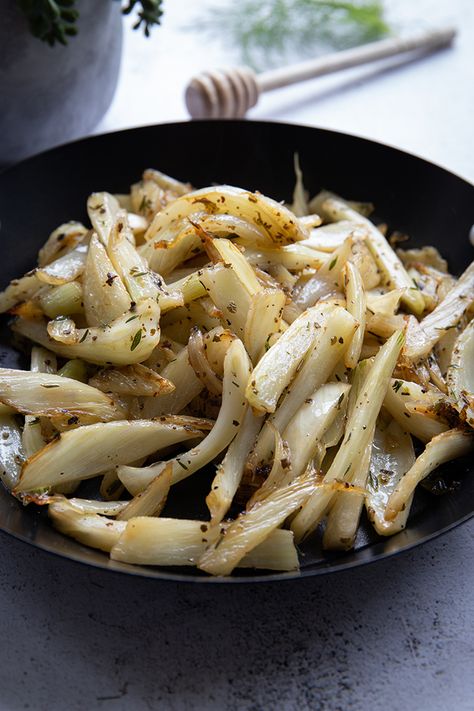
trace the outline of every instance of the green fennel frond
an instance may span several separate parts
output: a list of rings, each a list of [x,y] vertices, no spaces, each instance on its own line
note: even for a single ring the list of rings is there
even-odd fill
[[[290,61],[317,55],[324,51],[342,49],[372,41],[388,35],[390,30],[384,18],[382,0],[356,0],[349,2],[338,0],[242,0],[238,3],[231,2],[228,7],[212,8],[203,23],[206,31],[237,49],[242,62],[258,70]]]

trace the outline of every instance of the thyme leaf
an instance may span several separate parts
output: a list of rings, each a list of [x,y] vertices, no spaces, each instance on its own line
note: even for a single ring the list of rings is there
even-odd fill
[[[142,335],[142,329],[140,328],[135,334],[133,338],[130,350],[133,351],[137,348],[141,341]]]

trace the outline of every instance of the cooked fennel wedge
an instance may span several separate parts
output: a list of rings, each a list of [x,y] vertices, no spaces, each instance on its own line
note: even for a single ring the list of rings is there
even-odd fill
[[[329,549],[337,549],[348,550],[354,545],[364,500],[373,438],[373,431],[369,437],[369,442],[358,460],[354,464],[349,476],[341,489],[335,491],[332,501],[328,507],[328,514],[323,539],[323,547]],[[314,459],[322,471],[327,473],[334,460],[338,449],[327,450],[331,446],[336,447],[344,434],[345,420],[353,416],[364,383],[373,365],[373,360],[360,361],[351,374],[351,383],[347,407],[342,409],[326,436],[318,453],[318,460]],[[346,414],[346,418],[341,422],[341,412]]]
[[[454,345],[451,361],[447,374],[447,382],[450,392],[454,399],[454,405],[464,420],[472,427],[474,427],[474,321],[473,319],[460,335],[457,339]]]
[[[172,444],[201,436],[200,430],[191,428],[188,419],[184,425],[180,425],[180,417],[171,417],[158,421],[150,420],[120,421],[88,425],[63,433],[26,461],[23,466],[19,482],[16,487],[16,493],[32,491],[44,487],[49,487],[78,479],[88,479],[112,467],[130,462],[140,457],[149,455]]]
[[[33,372],[0,368],[0,401],[9,405],[17,411],[27,415],[59,416],[63,415],[75,420],[74,424],[86,424],[99,421],[105,422],[124,418],[123,410],[115,404],[109,396],[94,387],[72,379],[49,373]]]
[[[318,269],[323,265],[327,258],[327,254],[318,251],[308,246],[301,241],[294,244],[285,245],[278,249],[273,249],[262,247],[257,249],[253,249],[240,240],[236,240],[238,244],[245,245],[245,257],[252,265],[260,267],[262,269],[270,269],[280,265],[291,271],[300,271],[305,269],[314,268]]]
[[[424,338],[422,342],[413,347],[407,352],[407,356],[413,360],[426,356],[429,352],[448,330],[455,327],[474,302],[474,261],[469,266],[460,277],[456,284],[447,294],[437,307],[421,321],[421,325]]]
[[[108,368],[98,371],[93,377],[89,379],[89,385],[103,392],[131,396],[156,397],[172,393],[175,389],[174,384],[169,380],[150,368],[140,364],[135,364],[113,368]]]
[[[402,428],[423,442],[428,442],[435,436],[449,429],[449,426],[440,414],[445,397],[442,392],[424,387],[417,383],[396,378],[391,380],[390,386],[387,390],[384,400],[384,405],[389,412]]]
[[[284,522],[286,518],[301,506],[314,490],[314,478],[312,474],[305,474],[286,486],[277,489],[261,502],[256,503],[251,509],[241,514],[221,534],[217,541],[209,546],[200,558],[198,564],[199,568],[214,575],[229,575],[243,557],[261,543],[276,529]]]
[[[298,553],[292,541],[304,539],[320,525],[322,547],[346,550],[360,545],[360,515],[364,505],[377,534],[388,537],[406,527],[416,484],[441,462],[472,450],[474,431],[474,317],[473,264],[458,278],[448,273],[445,259],[433,248],[394,250],[404,238],[389,224],[376,226],[369,219],[373,205],[347,201],[325,191],[309,202],[297,156],[292,209],[261,194],[221,184],[198,189],[149,168],[123,193],[96,192],[86,201],[90,224],[64,223],[50,234],[38,255],[37,267],[0,292],[0,309],[14,317],[15,340],[30,360],[30,372],[0,368],[0,479],[22,502],[48,506],[57,529],[125,564],[195,566],[214,575],[228,575],[236,565],[285,571],[298,571]],[[211,521],[202,521],[197,501],[184,510],[183,486],[173,485],[192,475],[199,476]],[[81,482],[97,476],[96,500],[79,498]],[[412,437],[426,448],[415,461]],[[173,508],[188,517],[182,520],[167,518]]]
[[[344,288],[346,296],[347,309],[356,320],[358,327],[353,336],[350,344],[346,352],[344,361],[347,368],[354,368],[357,364],[360,358],[364,337],[366,313],[366,299],[361,276],[359,270],[354,266],[350,260],[345,263],[343,274],[344,284]]]
[[[222,325],[230,328],[239,338],[243,339],[247,316],[251,302],[251,295],[244,285],[238,274],[231,266],[226,268],[222,266],[218,269],[203,269],[199,280],[205,290],[205,296],[209,296],[221,316]]]
[[[222,462],[218,465],[215,477],[212,482],[210,492],[206,498],[206,502],[211,516],[212,525],[219,523],[224,517],[230,507],[243,475],[247,460],[263,422],[263,418],[255,416],[252,410],[248,408],[243,419],[242,423],[236,436],[232,441]]]
[[[244,332],[244,343],[251,359],[253,363],[258,363],[261,358],[270,346],[270,341],[274,335],[278,333],[281,325],[283,310],[286,301],[286,297],[283,291],[279,289],[264,289],[252,295],[245,323]]]
[[[168,414],[176,414],[180,412],[200,393],[204,386],[201,380],[196,376],[195,371],[190,362],[188,348],[186,347],[177,355],[175,359],[162,369],[161,376],[171,383],[180,385],[180,387],[175,387],[173,391],[158,398],[147,398],[143,404],[143,414],[145,418],[156,417]]]
[[[350,390],[350,385],[342,383],[327,383],[316,390],[304,403],[298,410],[283,431],[283,437],[288,446],[291,465],[291,474],[287,483],[293,478],[303,474],[308,464],[316,454],[321,442],[340,412],[345,410],[347,406],[347,397]]]
[[[248,380],[250,368],[250,361],[242,343],[239,339],[235,339],[230,345],[225,357],[224,368],[222,405],[217,419],[211,431],[197,446],[186,452],[178,455],[171,460],[172,466],[172,483],[174,484],[190,476],[210,462],[228,446],[237,434],[240,427],[247,408],[244,396],[245,386]],[[141,468],[118,466],[118,474],[120,479],[131,493],[135,495],[144,489],[161,471],[168,462],[159,462],[148,467]]]
[[[36,322],[17,319],[11,328],[18,333],[66,358],[81,358],[92,363],[122,365],[140,363],[148,358],[160,340],[160,329],[159,325],[160,309],[156,301],[146,299],[131,310],[104,327],[75,328],[69,336],[69,343],[63,343],[51,337],[44,322]]]
[[[21,434],[25,458],[28,458],[40,449],[46,444],[44,429],[45,421],[38,417],[26,414],[25,418],[22,435]],[[38,346],[33,346],[31,350],[30,363],[30,370],[34,373],[55,373],[57,370],[57,361],[55,355],[51,352]]]
[[[188,355],[189,361],[196,375],[205,387],[210,393],[218,396],[222,394],[222,376],[213,369],[206,354],[206,345],[204,337],[199,328],[195,327],[190,334],[188,344]]]
[[[308,194],[304,187],[303,178],[303,174],[300,165],[298,153],[294,153],[294,168],[296,180],[293,195],[293,200],[291,205],[289,206],[291,210],[296,216],[301,217],[307,216],[309,212],[308,203]],[[320,217],[316,224],[321,224],[321,220]]]
[[[344,438],[333,462],[323,479],[323,483],[329,483],[336,480],[349,480],[354,470],[370,441],[381,406],[395,365],[403,344],[403,333],[397,332],[382,346],[360,388],[360,392],[347,421]],[[291,526],[297,541],[307,537],[317,526],[334,496],[334,492],[323,489],[316,490],[293,520]]]
[[[415,454],[411,438],[407,431],[404,431],[396,420],[392,420],[389,424],[381,422],[377,424],[371,450],[370,463],[370,471],[367,483],[367,493],[365,497],[365,504],[368,516],[375,529],[379,535],[392,535],[405,528],[410,509],[411,499],[409,499],[405,508],[391,521],[386,520],[385,513],[390,497],[402,478],[413,465],[415,461]]]
[[[234,214],[256,226],[263,238],[271,244],[287,244],[303,239],[308,236],[295,216],[285,207],[269,198],[257,193],[253,193],[230,186],[218,186],[214,188],[205,188],[188,194],[175,201],[166,209],[156,214],[145,236],[146,241],[159,239],[161,233],[175,221],[191,215],[196,212],[201,211],[211,214]]]
[[[205,213],[194,213],[187,218],[180,219],[170,225],[167,229],[160,233],[159,239],[149,241],[139,246],[137,250],[140,255],[148,264],[151,269],[166,277],[180,265],[203,251],[203,246],[199,234],[200,230],[205,230]]]
[[[351,480],[348,485],[346,490],[336,492],[332,505],[329,511],[323,538],[323,545],[324,549],[350,550],[354,545],[364,501],[364,491],[366,486],[370,463],[371,445],[368,444],[352,474]]]
[[[111,262],[103,245],[94,234],[90,241],[83,281],[83,301],[86,320],[89,326],[100,326],[118,318],[130,309],[131,299],[129,294]]]
[[[252,495],[248,500],[246,506],[246,510],[248,510],[257,503],[262,502],[272,491],[282,487],[285,483],[289,483],[293,478],[292,473],[293,472],[291,458],[291,453],[287,441],[283,440],[279,432],[272,426],[274,434],[273,462],[270,470],[267,476],[261,485]]]
[[[37,269],[35,275],[41,283],[53,285],[60,285],[72,282],[82,275],[84,271],[87,257],[87,244],[79,244],[75,249],[58,258],[54,261],[43,267]]]
[[[37,277],[35,268],[20,278],[12,280],[8,286],[0,294],[0,314],[8,311],[18,304],[27,301],[37,292],[41,285]]]
[[[158,516],[161,512],[166,502],[172,479],[172,465],[170,462],[148,485],[144,491],[136,495],[117,516],[117,520],[129,520],[138,516]]]
[[[86,545],[109,553],[119,539],[121,534],[126,530],[127,521],[116,521],[96,513],[83,512],[73,505],[66,499],[53,501],[48,508],[48,513],[55,527],[62,533],[69,536]]]
[[[54,286],[40,290],[36,297],[43,313],[51,319],[61,316],[75,315],[84,313],[83,288],[79,281],[73,281],[62,285]]]
[[[254,271],[242,253],[230,240],[221,238],[212,240],[212,246],[216,251],[220,260],[225,266],[229,265],[237,275],[240,281],[251,297],[263,290]]]
[[[400,259],[392,249],[384,236],[371,221],[359,213],[341,198],[327,191],[322,191],[311,203],[311,208],[326,217],[332,222],[339,220],[348,220],[367,229],[368,233],[368,243],[371,251],[378,265],[383,271],[387,285],[393,288],[399,288],[406,289],[403,296],[403,300],[407,307],[417,315],[421,315],[424,309],[424,301],[421,294],[406,271]]]
[[[47,265],[52,261],[65,253],[70,251],[76,247],[82,242],[88,233],[87,228],[81,223],[72,221],[67,223],[62,224],[52,232],[38,253],[38,266],[43,267]]]
[[[349,220],[341,220],[333,223],[328,223],[317,227],[311,230],[310,235],[306,240],[303,240],[302,244],[306,245],[316,250],[329,253],[335,251],[338,247],[342,245],[345,240],[353,234],[354,230],[354,223]]]
[[[145,565],[182,566],[196,565],[211,540],[219,536],[219,529],[211,529],[208,522],[182,519],[139,517],[130,520],[111,550],[111,558],[118,561]],[[297,552],[293,542],[293,536],[290,531],[274,530],[266,539],[243,557],[237,567],[288,571],[297,570],[299,566]]]
[[[357,326],[356,322],[344,308],[330,304],[322,304],[319,308],[318,328],[314,329],[314,338],[307,351],[306,357],[295,367],[296,375],[283,396],[276,411],[270,416],[261,431],[252,458],[253,464],[258,466],[262,461],[266,461],[271,452],[273,434],[271,428],[267,425],[273,425],[277,430],[282,432],[299,409],[329,377],[346,349]],[[250,380],[255,378],[255,369]],[[271,368],[271,361],[267,366]],[[317,306],[314,311],[318,312]],[[276,344],[280,343],[281,339]]]
[[[468,454],[474,449],[474,433],[461,429],[451,429],[436,436],[428,443],[423,453],[418,457],[413,465],[400,481],[388,501],[385,513],[385,519],[389,522],[394,521],[396,517],[410,505],[411,497],[418,483],[428,476],[433,470],[445,463]]]
[[[61,503],[69,505],[79,512],[85,514],[99,514],[104,516],[113,517],[117,516],[126,508],[129,503],[128,501],[102,501],[90,499],[86,499],[75,497],[68,499],[55,493],[50,499],[51,503]]]
[[[87,211],[93,228],[104,246],[107,247],[108,245],[110,234],[120,208],[120,204],[114,196],[106,192],[99,192],[91,194],[87,201]]]
[[[323,305],[310,308],[294,321],[269,350],[262,357],[254,370],[246,391],[246,396],[251,406],[258,412],[275,412],[279,397],[297,372],[305,356],[320,340],[320,331],[328,320],[330,307]],[[336,321],[339,313],[343,333],[338,333],[331,337],[334,341],[334,357],[337,352],[337,344],[343,345],[347,336],[344,327],[349,320],[355,329],[355,322],[341,311],[332,313]]]
[[[18,482],[20,477],[22,465],[25,459],[25,454],[22,442],[22,434],[18,422],[14,416],[9,414],[0,414],[0,479],[9,491],[13,489]]]

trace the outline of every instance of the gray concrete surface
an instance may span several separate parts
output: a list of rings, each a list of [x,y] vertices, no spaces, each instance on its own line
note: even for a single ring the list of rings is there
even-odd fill
[[[364,568],[323,578],[282,584],[247,587],[204,587],[161,583],[113,575],[52,557],[2,535],[0,539],[0,709],[37,711],[134,710],[195,710],[264,711],[271,709],[381,711],[469,711],[474,708],[474,641],[472,633],[473,587],[472,555],[474,528],[474,521],[408,554]]]

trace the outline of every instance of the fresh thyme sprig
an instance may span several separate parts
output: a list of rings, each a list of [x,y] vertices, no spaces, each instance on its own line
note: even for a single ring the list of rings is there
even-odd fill
[[[27,19],[32,34],[52,46],[58,43],[66,45],[69,37],[77,34],[77,22],[79,15],[76,5],[76,0],[17,0],[18,5]],[[135,30],[143,26],[144,34],[148,37],[152,27],[159,24],[162,14],[162,0],[128,0],[122,9],[124,14],[137,13],[137,20],[133,26]]]

